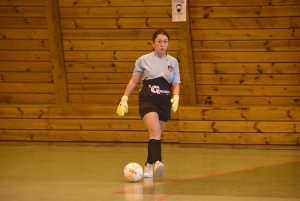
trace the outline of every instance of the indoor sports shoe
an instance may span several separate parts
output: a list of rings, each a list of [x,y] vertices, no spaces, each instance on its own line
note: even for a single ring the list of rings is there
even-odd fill
[[[155,165],[154,166],[154,170],[156,177],[162,177],[163,176],[163,172],[165,168],[165,167],[160,161],[156,161]]]
[[[148,178],[152,178],[153,176],[153,165],[148,163],[147,163],[145,167],[144,168],[144,172],[143,177]]]

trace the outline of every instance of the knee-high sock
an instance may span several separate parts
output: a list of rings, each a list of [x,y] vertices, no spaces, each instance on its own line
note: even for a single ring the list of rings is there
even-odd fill
[[[148,150],[147,163],[152,164],[156,162],[157,161],[158,161],[162,162],[161,149],[162,151],[161,146],[161,140],[150,139],[148,143]]]
[[[150,150],[152,149],[150,148],[151,146],[150,140],[149,139],[148,146],[148,150],[147,161],[145,165],[147,165],[147,163],[152,164],[153,164],[151,152]]]
[[[148,145],[148,154],[147,163],[153,164],[154,163],[157,161],[158,161],[162,162],[162,158],[161,153],[162,152],[161,145],[161,140],[150,139]]]

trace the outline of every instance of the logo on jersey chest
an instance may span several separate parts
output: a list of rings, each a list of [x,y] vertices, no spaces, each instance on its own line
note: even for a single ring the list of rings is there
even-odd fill
[[[161,90],[159,86],[153,85],[152,86],[150,85],[147,86],[150,88],[152,93],[159,94],[165,94],[169,95],[171,93],[170,90]]]

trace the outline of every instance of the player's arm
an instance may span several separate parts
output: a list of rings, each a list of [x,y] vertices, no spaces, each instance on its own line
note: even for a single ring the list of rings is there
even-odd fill
[[[179,97],[180,91],[180,84],[173,84],[172,87],[172,93],[173,97],[174,95],[178,95]]]
[[[140,75],[133,75],[128,83],[123,96],[122,97],[117,109],[117,114],[120,116],[124,116],[124,114],[128,112],[128,105],[127,103],[129,95],[130,95],[139,81],[140,79]]]
[[[132,76],[125,90],[124,95],[128,97],[129,97],[129,96],[132,92],[135,87],[139,81],[140,79],[140,75],[132,75]]]

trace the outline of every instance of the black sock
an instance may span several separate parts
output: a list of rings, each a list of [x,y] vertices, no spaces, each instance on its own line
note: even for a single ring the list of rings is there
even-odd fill
[[[147,165],[147,163],[152,164],[153,164],[152,157],[150,149],[152,148],[150,148],[151,144],[150,146],[150,140],[148,143],[148,150],[147,161],[145,165]]]
[[[163,162],[162,161],[161,152],[162,152],[161,145],[161,140],[150,139],[149,141],[148,148],[148,153],[149,163],[147,158],[147,163],[153,164],[154,163],[157,161]],[[152,161],[151,159],[152,157]]]
[[[147,161],[145,165],[148,163],[151,164],[156,163],[154,162],[158,161],[162,162],[161,151],[161,140],[150,139],[148,143],[148,152]]]

